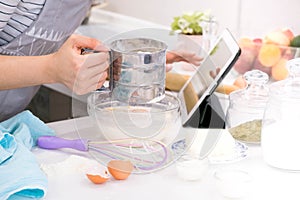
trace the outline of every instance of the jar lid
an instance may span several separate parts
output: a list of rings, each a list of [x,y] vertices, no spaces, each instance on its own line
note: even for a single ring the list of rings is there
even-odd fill
[[[230,94],[229,97],[231,101],[240,101],[240,103],[246,104],[246,105],[250,103],[250,104],[255,103],[258,101],[265,103],[267,101],[268,95],[269,90],[266,84],[269,80],[269,76],[265,73],[259,70],[252,70],[247,72],[243,75],[243,76],[247,83],[247,87],[241,90],[238,90]]]
[[[247,71],[243,76],[248,84],[266,84],[268,82],[269,78],[269,76],[265,73],[259,70],[250,70],[252,71]]]
[[[289,60],[287,63],[287,67],[289,71],[289,75],[293,77],[300,77],[300,58],[294,58],[296,59]]]

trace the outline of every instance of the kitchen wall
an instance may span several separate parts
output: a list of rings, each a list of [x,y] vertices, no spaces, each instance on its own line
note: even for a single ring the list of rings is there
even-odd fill
[[[173,17],[179,15],[184,12],[198,10],[204,11],[210,9],[212,14],[215,15],[220,24],[221,29],[225,27],[229,28],[235,36],[239,37],[241,36],[260,37],[272,30],[279,28],[287,27],[291,28],[296,35],[300,34],[300,11],[299,13],[300,4],[300,0],[287,0],[283,1],[265,0],[227,0],[223,1],[219,0],[153,0],[149,1],[141,0],[107,0],[109,4],[103,9],[147,20],[167,26],[169,26],[173,19]]]

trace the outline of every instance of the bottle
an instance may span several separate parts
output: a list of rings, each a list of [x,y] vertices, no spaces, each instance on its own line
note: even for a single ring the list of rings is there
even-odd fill
[[[300,170],[300,156],[299,158],[300,146],[299,144],[300,140],[299,126],[300,122],[300,57],[287,62],[287,67],[289,71],[289,77],[284,80],[276,82],[270,85],[270,95],[265,112],[262,125],[262,140],[261,142],[263,157],[266,163],[272,166],[283,169],[292,170]]]
[[[201,24],[201,25],[203,29],[203,35],[202,46],[205,51],[208,52],[210,51],[210,49],[214,43],[217,38],[217,36],[219,25],[214,16],[210,15],[209,14],[208,19],[202,21]]]
[[[269,80],[269,76],[265,73],[259,70],[253,70],[246,72],[243,76],[247,83],[247,87],[243,89],[230,93],[229,98],[229,105],[226,116],[226,127],[235,139],[243,142],[252,143],[260,143],[261,137],[261,126],[264,112],[268,98],[268,94],[269,90],[266,84]]]

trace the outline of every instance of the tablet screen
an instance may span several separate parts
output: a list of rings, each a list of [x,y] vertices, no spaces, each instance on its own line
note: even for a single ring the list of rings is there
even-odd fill
[[[178,94],[178,96],[181,101],[181,108],[183,123],[187,121],[188,119],[197,108],[200,104],[205,98],[207,96],[213,93],[215,89],[225,76],[231,68],[238,56],[239,56],[240,50],[237,44],[234,39],[226,29],[223,34],[219,37],[216,43],[209,53],[204,59],[193,75],[185,84]]]

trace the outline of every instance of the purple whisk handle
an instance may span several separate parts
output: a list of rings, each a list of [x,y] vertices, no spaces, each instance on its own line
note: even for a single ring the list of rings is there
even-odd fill
[[[61,138],[54,136],[42,136],[37,139],[37,144],[40,148],[47,149],[55,149],[66,148],[70,148],[82,151],[88,151],[88,141],[86,140],[80,139],[76,139],[72,140]]]

